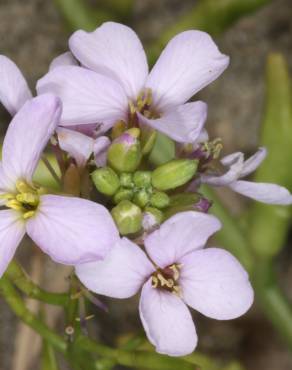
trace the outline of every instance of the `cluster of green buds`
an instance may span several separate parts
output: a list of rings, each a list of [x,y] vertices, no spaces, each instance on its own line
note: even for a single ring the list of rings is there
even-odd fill
[[[141,144],[139,129],[133,128],[124,132],[116,139],[112,143],[108,150],[107,157],[107,166],[102,168],[96,169],[92,174],[92,180],[98,192],[109,198],[112,204],[112,208],[111,213],[122,235],[134,234],[143,230],[143,220],[146,216],[151,217],[153,225],[158,225],[162,222],[175,206],[175,199],[177,196],[172,195],[173,190],[178,188],[184,185],[194,177],[197,171],[198,161],[191,159],[174,159],[151,170],[147,170],[147,161],[144,161],[145,153]]]

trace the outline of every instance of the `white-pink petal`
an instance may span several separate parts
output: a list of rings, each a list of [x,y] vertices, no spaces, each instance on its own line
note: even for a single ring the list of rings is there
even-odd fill
[[[22,73],[13,61],[6,57],[7,56],[0,55],[0,101],[9,112],[13,116],[23,105],[26,101],[32,98],[32,95],[27,83]]]
[[[214,216],[193,211],[179,213],[173,216],[162,224],[160,228],[146,237],[145,242],[146,251],[150,257],[158,266],[163,268],[179,261],[182,257],[190,252],[203,247],[210,236],[221,228],[221,222]]]
[[[93,262],[76,266],[76,273],[80,280],[87,288],[96,293],[115,298],[127,298],[135,295],[149,277],[155,270],[153,266],[145,254],[136,244],[125,238],[123,238],[115,244],[115,245],[103,261]]]
[[[53,60],[50,64],[49,69],[50,71],[58,67],[63,66],[71,66],[78,65],[78,61],[76,60],[71,52],[65,52],[53,59]]]
[[[138,114],[140,122],[149,126],[165,134],[177,142],[187,143],[191,143],[197,140],[201,132],[207,117],[207,106],[202,100],[181,105],[177,107],[174,107],[168,110],[158,119],[151,119],[147,118],[141,114]]]
[[[209,248],[196,251],[186,256],[179,261],[182,265],[181,269],[180,284],[182,291],[182,297],[187,304],[196,310],[209,317],[220,320],[227,320],[236,318],[242,315],[249,309],[253,302],[254,294],[247,273],[237,260],[228,252],[222,249],[216,248]]]
[[[3,195],[5,193],[14,192],[15,190],[15,184],[7,175],[3,167],[2,162],[0,162],[0,191]],[[3,199],[0,203],[1,205],[5,203],[6,201],[3,202]]]
[[[228,185],[240,177],[244,167],[244,155],[240,152],[236,152],[225,157],[220,161],[223,165],[228,167],[227,172],[222,175],[203,174],[199,177],[201,182],[209,185],[218,186],[223,186]]]
[[[276,184],[268,183],[262,183],[240,180],[230,183],[229,187],[234,191],[240,194],[255,200],[265,203],[269,204],[284,205],[288,205],[292,204],[292,194],[284,187]]]
[[[126,118],[128,107],[128,101],[125,93],[122,87],[115,81],[105,76],[81,67],[75,66],[67,66],[65,67],[59,67],[54,69],[37,82],[37,88],[38,94],[49,92],[53,93],[61,98],[63,105],[63,113],[60,122],[61,125],[65,126],[85,124],[101,123],[105,121],[110,121],[112,125],[118,120]]]
[[[128,97],[136,100],[137,96],[144,85],[148,72],[148,66],[146,56],[142,45],[135,32],[125,25],[113,22],[106,22],[99,27],[93,32],[78,31],[73,34],[69,40],[69,45],[72,52],[81,64],[92,70],[107,76],[119,82],[124,89]]]
[[[20,243],[25,233],[25,228],[23,220],[18,212],[11,210],[1,210],[0,213],[0,279],[13,257],[15,253],[16,249]]]
[[[197,343],[197,336],[195,327],[190,313],[187,307],[179,297],[169,292],[152,288],[150,279],[143,287],[141,295],[139,308],[141,320],[148,338],[151,343],[155,346],[157,352],[173,356],[183,356],[192,353],[196,347]]]
[[[107,150],[111,143],[110,139],[108,137],[104,136],[99,136],[95,141],[93,147],[93,151],[94,155],[95,163],[97,166],[98,167],[103,167],[106,165],[107,159]]]
[[[204,87],[213,81],[225,70],[229,63],[229,58],[221,53],[212,39],[207,33],[199,31],[191,30],[180,33],[169,42],[151,71],[147,80],[146,86],[152,89],[154,102],[159,111],[164,111],[170,107],[185,103],[196,93]]]
[[[2,161],[3,169],[12,182],[14,182],[20,179],[24,179],[30,182],[41,155],[44,149],[58,124],[61,113],[61,101],[56,97],[51,94],[45,94],[27,101],[14,117],[9,126],[4,140],[2,154]]]
[[[247,176],[256,170],[267,156],[267,152],[266,148],[262,147],[260,147],[256,153],[249,158],[244,162],[243,169],[240,177],[244,177]]]
[[[103,259],[119,238],[118,232],[109,212],[103,206],[88,200],[78,198],[53,195],[42,195],[36,215],[28,220],[26,225],[27,233],[36,244],[55,261],[65,264],[72,265]]]
[[[71,157],[75,159],[78,166],[83,167],[86,163],[92,153],[93,153],[94,139],[86,135],[79,132],[61,127],[57,128],[58,140],[61,149],[67,152]]]

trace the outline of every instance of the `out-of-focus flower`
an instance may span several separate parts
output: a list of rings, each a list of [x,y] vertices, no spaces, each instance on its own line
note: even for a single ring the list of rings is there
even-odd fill
[[[55,68],[39,81],[37,87],[38,93],[53,92],[62,99],[64,108],[61,120],[61,125],[84,124],[102,122],[108,129],[121,119],[133,126],[139,123],[148,125],[164,133],[178,142],[194,142],[199,135],[206,119],[207,111],[206,104],[201,101],[186,103],[193,95],[217,78],[228,66],[229,58],[221,53],[209,35],[203,32],[191,30],[179,34],[170,41],[149,74],[147,60],[143,47],[135,32],[125,25],[107,21],[93,32],[78,31],[73,34],[69,41],[70,50],[83,67],[73,66]]]
[[[75,264],[103,258],[119,237],[113,221],[108,211],[102,206],[90,201],[72,197],[46,194],[45,189],[33,183],[32,177],[41,155],[47,143],[57,126],[61,113],[61,103],[58,98],[50,94],[46,94],[27,101],[14,117],[10,124],[3,144],[2,161],[0,169],[0,195],[2,204],[9,209],[0,211],[0,276],[2,275],[13,256],[18,245],[26,232],[37,245],[53,259],[58,262],[66,264]]]
[[[238,193],[258,201],[269,204],[287,205],[292,204],[292,194],[284,187],[270,183],[260,183],[242,180],[241,179],[251,174],[260,165],[267,155],[267,151],[265,148],[261,147],[255,154],[246,160],[244,160],[244,154],[240,152],[237,152],[224,157],[220,161],[222,165],[228,169],[227,172],[222,175],[212,173],[202,174],[199,179],[203,183],[214,186],[227,186]]]
[[[217,248],[203,248],[208,238],[220,228],[220,222],[213,216],[192,211],[179,213],[168,220],[157,230],[146,237],[145,242],[145,253],[138,246],[126,238],[121,239],[110,252],[104,261],[83,264],[76,267],[76,273],[83,284],[92,291],[106,296],[118,298],[127,298],[133,296],[142,287],[139,310],[142,322],[148,338],[158,352],[174,356],[181,356],[191,353],[197,345],[197,334],[187,305],[209,317],[220,320],[233,319],[242,315],[249,309],[253,301],[253,291],[246,272],[236,259],[227,251]]]
[[[8,111],[13,116],[23,105],[26,101],[32,98],[32,95],[27,83],[22,73],[13,61],[6,57],[7,56],[0,55],[0,101]]]

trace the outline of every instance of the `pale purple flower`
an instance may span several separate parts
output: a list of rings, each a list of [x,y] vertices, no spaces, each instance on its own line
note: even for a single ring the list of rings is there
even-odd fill
[[[27,233],[36,244],[55,261],[72,265],[103,258],[120,236],[108,211],[103,206],[87,200],[72,197],[46,194],[45,189],[34,183],[32,178],[41,155],[44,149],[57,126],[61,113],[61,101],[49,93],[26,102],[14,117],[9,126],[3,143],[2,160],[0,171],[0,191],[1,205],[5,205],[8,209],[0,211],[0,276],[3,274],[23,236]]]
[[[181,356],[191,353],[197,345],[197,334],[190,312],[187,305],[193,308],[206,316],[220,320],[234,319],[245,313],[250,307],[253,301],[253,291],[246,272],[236,259],[228,252],[222,249],[214,248],[203,249],[208,238],[220,228],[220,222],[213,216],[196,212],[190,211],[177,214],[169,219],[157,230],[146,237],[145,242],[145,252],[127,238],[122,238],[114,247],[103,261],[84,264],[76,266],[76,274],[84,285],[93,292],[115,298],[127,298],[133,296],[142,288],[139,307],[141,320],[149,340],[156,348],[158,352],[174,356]]]
[[[203,183],[214,186],[226,186],[238,193],[258,201],[269,204],[287,205],[292,204],[292,195],[285,187],[270,183],[261,183],[242,180],[241,179],[249,175],[254,171],[255,171],[265,158],[267,154],[267,150],[265,148],[261,147],[256,153],[246,160],[244,158],[244,154],[240,152],[237,152],[224,157],[221,159],[221,163],[227,168],[227,172],[222,175],[213,174],[201,174],[200,179],[201,183]]]
[[[76,161],[78,166],[83,167],[92,153],[93,153],[98,164],[105,163],[104,156],[105,158],[104,150],[100,157],[94,148],[100,146],[98,143],[104,142],[104,138],[94,140],[93,138],[96,125],[76,125],[66,129],[61,127],[58,129],[59,141],[61,149],[68,152]],[[15,63],[5,56],[0,55],[0,78],[1,82],[0,91],[0,101],[12,116],[21,108],[26,101],[32,98],[32,94],[24,77]],[[50,65],[50,70],[65,65],[77,65],[78,63],[70,52],[67,52],[55,58]]]
[[[26,101],[32,98],[32,94],[30,89],[25,78],[20,70],[16,64],[10,59],[4,55],[0,55],[0,101],[7,110],[12,116],[21,108]],[[78,63],[70,52],[67,52],[55,58],[52,62],[50,66],[50,70],[60,66],[69,65],[77,65]]]
[[[168,44],[153,68],[149,74],[147,59],[141,43],[135,32],[128,27],[114,22],[108,22],[89,33],[79,30],[72,35],[69,41],[70,50],[83,67],[73,66],[55,68],[39,81],[37,87],[38,93],[52,92],[62,99],[64,109],[61,119],[61,124],[65,126],[74,124],[103,123],[109,130],[118,120],[131,121],[133,125],[138,118],[140,124],[146,124],[164,133],[179,142],[192,142],[196,140],[206,119],[207,111],[206,104],[200,101],[185,103],[196,93],[217,78],[228,66],[229,58],[221,53],[209,35],[203,32],[191,30],[178,34]]]
[[[5,56],[0,55],[0,101],[11,115],[14,115],[23,105],[26,101],[32,98],[32,94],[24,77],[19,69],[14,62]]]

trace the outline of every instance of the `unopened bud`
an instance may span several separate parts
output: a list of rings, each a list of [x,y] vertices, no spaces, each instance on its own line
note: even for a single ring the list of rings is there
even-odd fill
[[[146,207],[145,211],[143,214],[143,219],[142,224],[143,228],[145,231],[149,231],[151,230],[162,223],[164,218],[164,216],[162,212],[158,209],[153,207]]]
[[[112,169],[108,167],[103,167],[105,168],[100,168],[95,170],[91,175],[93,181],[95,186],[99,192],[105,195],[110,196],[114,195],[119,188],[120,187],[120,183],[119,179],[117,175]]]
[[[133,181],[135,185],[139,188],[149,187],[151,184],[151,172],[149,171],[138,171],[134,173],[133,177]]]
[[[121,235],[125,235],[132,234],[137,232],[141,229],[142,225],[142,214],[141,210],[138,206],[127,200],[123,200],[125,201],[120,202],[117,206],[112,209],[111,213]]]
[[[185,184],[195,175],[197,168],[198,164],[198,160],[182,159],[176,159],[178,160],[173,160],[162,165],[155,169],[152,174],[152,184],[156,189],[165,191],[176,188]]]
[[[122,173],[120,176],[120,183],[122,187],[127,188],[132,188],[134,186],[133,181],[132,174],[130,173]]]
[[[207,213],[212,205],[212,201],[208,200],[207,198],[201,197],[199,201],[195,204],[195,209],[201,212]]]
[[[149,200],[149,196],[148,192],[144,189],[143,189],[139,191],[134,195],[133,202],[139,206],[139,207],[143,208],[148,204]]]
[[[172,207],[181,206],[192,206],[196,204],[196,203],[200,201],[201,195],[197,193],[179,193],[181,194],[177,194],[170,196],[170,204],[168,204]]]
[[[117,204],[124,200],[131,200],[133,196],[133,191],[130,189],[122,188],[118,190],[116,194],[115,194],[113,199],[115,204]]]
[[[166,193],[160,192],[155,192],[151,197],[150,202],[152,206],[157,208],[160,209],[164,208],[168,206],[170,202],[169,197]]]
[[[136,170],[140,163],[142,157],[141,150],[140,142],[138,139],[139,133],[139,129],[133,128],[125,132],[111,144],[108,150],[107,156],[108,162],[114,169],[120,172],[132,172]]]

